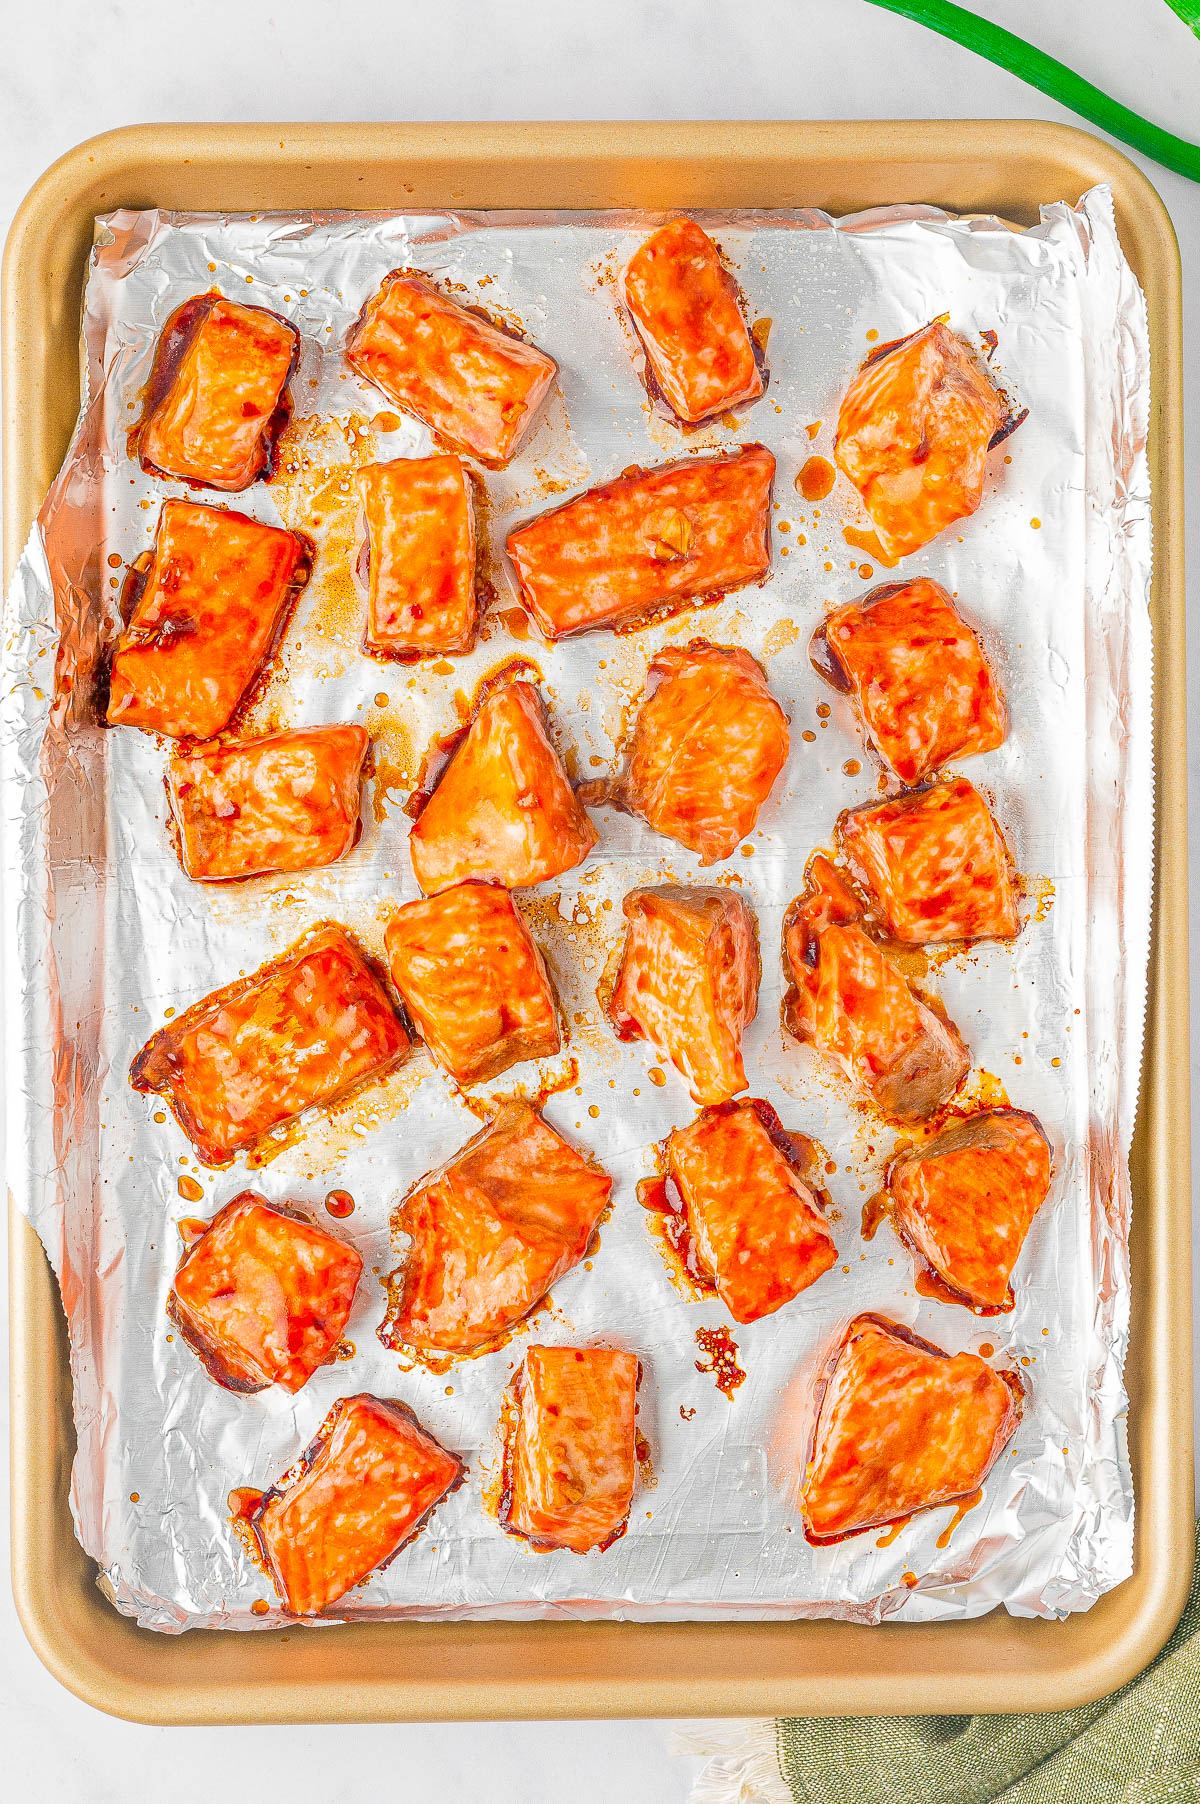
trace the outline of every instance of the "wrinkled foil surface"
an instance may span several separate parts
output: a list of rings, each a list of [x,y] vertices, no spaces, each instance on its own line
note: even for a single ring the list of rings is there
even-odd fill
[[[683,433],[648,404],[613,277],[658,215],[222,216],[118,212],[99,222],[84,306],[84,402],[75,436],[6,599],[2,696],[8,1138],[11,1186],[53,1261],[69,1323],[78,1443],[71,1492],[77,1532],[116,1607],[155,1629],[272,1627],[288,1619],[228,1526],[230,1489],[267,1485],[294,1461],[338,1396],[362,1390],[403,1398],[472,1471],[415,1542],[335,1609],[339,1618],[430,1616],[952,1618],[993,1608],[1046,1617],[1084,1608],[1131,1571],[1133,1501],[1125,1442],[1130,1137],[1136,1108],[1150,911],[1152,790],[1147,331],[1143,301],[1118,245],[1106,189],[1024,231],[911,206],[835,221],[814,212],[700,215],[737,269],[751,318],[769,318],[767,395],[739,417]],[[171,1013],[281,952],[316,920],[342,920],[378,955],[389,912],[415,894],[402,806],[429,738],[454,726],[483,675],[516,656],[536,664],[576,778],[609,769],[656,649],[697,635],[750,648],[792,719],[792,755],[746,846],[714,871],[628,816],[596,810],[602,841],[586,864],[520,899],[557,981],[572,1039],[558,1059],[514,1069],[474,1098],[547,1092],[546,1118],[605,1162],[617,1186],[598,1249],[500,1350],[432,1372],[380,1346],[391,1211],[409,1186],[477,1131],[477,1117],[425,1055],[228,1171],[203,1170],[173,1118],[128,1085],[130,1059]],[[1011,704],[1007,743],[960,768],[990,797],[1025,881],[1021,937],[932,964],[929,979],[973,1051],[969,1096],[1034,1109],[1054,1143],[1055,1179],[1016,1269],[1014,1312],[986,1319],[916,1294],[912,1260],[886,1225],[867,1243],[859,1217],[898,1138],[779,1025],[781,918],[841,810],[878,794],[879,774],[848,707],[810,668],[806,645],[825,611],[890,574],[844,535],[870,525],[845,480],[813,505],[794,486],[807,458],[830,455],[840,394],[868,351],[942,314],[982,352],[1026,420],[991,458],[982,508],[900,567],[941,581],[981,631]],[[280,311],[304,333],[276,478],[217,501],[312,534],[317,567],[244,731],[360,720],[376,738],[361,843],[333,869],[222,886],[190,884],[166,839],[163,742],[99,724],[98,683],[126,566],[149,545],[162,498],[183,488],[145,476],[125,451],[160,328],[180,301],[207,288]],[[634,1194],[663,1136],[695,1115],[682,1083],[643,1042],[619,1043],[595,1000],[631,887],[670,880],[735,883],[757,910],[764,957],[759,1013],[745,1040],[750,1089],[826,1150],[839,1264],[800,1299],[747,1328],[681,1289]],[[411,264],[529,334],[560,362],[560,385],[515,463],[485,478],[487,622],[473,655],[414,667],[362,656],[354,467],[429,449],[429,436],[351,372],[341,348],[362,303],[389,270]],[[642,631],[546,646],[527,636],[501,549],[508,525],[624,468],[757,438],[778,456],[771,580]],[[969,1515],[943,1508],[819,1551],[805,1542],[796,1505],[811,1378],[851,1315],[870,1308],[950,1349],[991,1347],[1030,1387],[1025,1419]],[[348,1333],[354,1356],[321,1369],[299,1394],[234,1395],[209,1380],[164,1313],[184,1218],[207,1216],[246,1186],[314,1214],[334,1186],[356,1198],[345,1223],[366,1264]],[[527,1343],[611,1340],[643,1360],[639,1425],[648,1443],[627,1535],[602,1555],[532,1554],[495,1524],[500,1397]],[[727,1398],[698,1366],[697,1328],[730,1326],[746,1381]]]

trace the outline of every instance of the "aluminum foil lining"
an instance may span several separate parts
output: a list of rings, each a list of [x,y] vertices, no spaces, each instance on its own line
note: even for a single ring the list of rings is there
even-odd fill
[[[1108,191],[1096,188],[1076,206],[1050,204],[1032,231],[909,205],[836,221],[812,211],[698,215],[736,265],[751,317],[768,320],[769,390],[745,415],[684,434],[649,406],[613,277],[656,216],[626,214],[205,216],[119,211],[99,221],[84,302],[85,398],[75,436],[6,599],[2,709],[8,1138],[11,1187],[53,1261],[69,1323],[78,1447],[71,1489],[77,1532],[116,1607],[155,1629],[272,1627],[285,1619],[227,1522],[231,1488],[267,1484],[291,1463],[338,1396],[361,1389],[403,1398],[472,1471],[417,1540],[337,1608],[339,1617],[968,1617],[996,1607],[1047,1617],[1085,1608],[1131,1571],[1133,1503],[1125,1442],[1130,1142],[1139,1075],[1150,906],[1152,820],[1148,344],[1144,302],[1119,247]],[[521,898],[562,993],[572,1043],[557,1060],[509,1072],[488,1094],[550,1089],[547,1119],[601,1157],[617,1183],[598,1253],[554,1286],[552,1305],[501,1349],[438,1373],[408,1366],[378,1343],[392,1208],[412,1182],[475,1132],[477,1119],[423,1052],[256,1166],[206,1172],[170,1116],[128,1087],[130,1058],[172,1012],[278,953],[320,918],[342,920],[378,953],[389,911],[415,893],[401,807],[428,739],[451,726],[482,675],[517,655],[536,663],[577,777],[609,768],[655,651],[698,634],[751,649],[792,718],[793,753],[748,845],[713,873],[630,817],[598,811],[601,844],[582,868]],[[1020,939],[949,959],[930,976],[973,1051],[972,1095],[1035,1109],[1055,1145],[1055,1181],[1017,1267],[1015,1311],[991,1320],[917,1295],[912,1261],[888,1228],[864,1242],[859,1218],[896,1138],[779,1027],[781,917],[842,808],[878,793],[878,772],[847,707],[810,669],[806,644],[823,612],[887,575],[854,538],[870,525],[844,480],[814,505],[795,486],[808,458],[829,455],[840,393],[868,350],[943,314],[981,350],[1027,420],[991,459],[983,506],[902,566],[943,582],[982,631],[1011,703],[1007,743],[963,768],[990,797],[1027,882]],[[355,720],[376,737],[361,844],[331,870],[213,887],[183,877],[165,836],[164,744],[97,724],[97,680],[125,568],[150,542],[162,497],[184,490],[144,476],[125,450],[159,329],[182,299],[208,288],[280,311],[304,333],[293,415],[275,479],[230,499],[259,518],[312,533],[318,564],[246,730]],[[621,931],[621,897],[636,884],[716,879],[753,901],[765,954],[760,1009],[745,1044],[751,1089],[827,1150],[840,1263],[803,1297],[753,1326],[731,1328],[746,1379],[730,1400],[698,1366],[697,1329],[729,1323],[721,1305],[680,1294],[634,1194],[661,1138],[695,1114],[681,1082],[642,1043],[620,1044],[602,1019],[594,988]],[[411,667],[362,656],[352,470],[364,461],[426,451],[429,437],[354,375],[341,354],[348,327],[385,273],[410,264],[524,329],[559,360],[562,381],[526,448],[506,472],[486,475],[488,619],[472,656]],[[621,468],[760,438],[779,458],[771,581],[640,632],[547,646],[528,638],[500,549],[507,524]],[[794,1498],[809,1377],[849,1316],[877,1309],[948,1349],[989,1347],[1028,1379],[1030,1407],[976,1507],[952,1528],[948,1508],[817,1551],[805,1542]],[[313,1211],[334,1186],[357,1199],[345,1224],[367,1265],[348,1332],[355,1356],[322,1369],[297,1396],[229,1394],[211,1382],[164,1314],[184,1217],[206,1217],[245,1186]],[[650,1445],[626,1536],[603,1555],[531,1554],[493,1519],[501,1393],[528,1342],[579,1338],[633,1347],[644,1362],[639,1424]]]

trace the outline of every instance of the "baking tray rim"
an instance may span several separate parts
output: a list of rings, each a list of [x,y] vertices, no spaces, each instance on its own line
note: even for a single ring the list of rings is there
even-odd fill
[[[110,1714],[156,1724],[669,1716],[955,1713],[1064,1708],[1105,1694],[1139,1671],[1166,1641],[1187,1596],[1192,1560],[1189,1069],[1169,1048],[1188,1044],[1187,936],[1168,929],[1187,918],[1182,459],[1182,340],[1180,259],[1168,212],[1151,183],[1121,151],[1080,129],[1036,120],[147,125],[121,127],[69,150],[37,181],[16,214],[5,249],[2,282],[5,586],[74,420],[78,388],[62,380],[68,351],[73,372],[81,276],[94,214],[122,205],[249,211],[309,207],[818,205],[834,212],[901,199],[936,200],[958,211],[1036,217],[1036,197],[1072,197],[1100,180],[1111,184],[1122,242],[1148,297],[1152,347],[1151,466],[1156,523],[1152,613],[1155,640],[1156,876],[1145,1065],[1134,1153],[1134,1259],[1130,1434],[1137,1503],[1134,1575],[1087,1612],[1057,1623],[1012,1619],[1001,1611],[965,1622],[869,1626],[823,1621],[698,1623],[400,1622],[255,1635],[196,1630],[176,1638],[144,1633],[105,1602],[74,1536],[66,1503],[73,1438],[64,1327],[53,1276],[34,1232],[10,1198],[13,1590],[19,1618],[42,1663],[72,1692]]]

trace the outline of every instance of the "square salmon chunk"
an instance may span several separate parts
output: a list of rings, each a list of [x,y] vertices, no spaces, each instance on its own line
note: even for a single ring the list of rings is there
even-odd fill
[[[865,363],[842,399],[834,443],[835,462],[861,494],[885,554],[895,559],[920,549],[954,522],[974,513],[980,505],[988,449],[1006,425],[1007,403],[975,359],[967,342],[940,322],[934,322],[902,341],[878,349]]]
[[[853,694],[865,731],[879,756],[903,784],[916,785],[949,760],[993,750],[1003,742],[1007,727],[1005,703],[978,637],[958,613],[948,593],[936,583],[923,578],[904,584],[887,584],[830,613],[814,637],[812,662],[835,687]]]
[[[528,1315],[557,1279],[583,1259],[611,1196],[611,1178],[552,1129],[529,1103],[511,1102],[441,1169],[428,1175],[404,1199],[393,1216],[394,1230],[411,1238],[404,1265],[388,1279],[389,1307],[379,1334],[384,1345],[454,1353],[469,1352],[502,1335]]]
[[[469,881],[401,906],[386,929],[385,942],[393,983],[435,1060],[461,1085],[468,1086],[492,1079],[518,1062],[550,1056],[559,1050],[561,1041],[558,1013],[545,962],[509,892],[497,884]]]
[[[775,458],[763,445],[749,444],[727,454],[679,461],[648,470],[633,466],[616,479],[584,493],[509,533],[507,548],[517,574],[522,602],[546,639],[555,640],[579,632],[625,625],[659,611],[676,611],[689,601],[714,597],[763,578],[770,570],[770,510]]]
[[[784,923],[784,964],[791,985],[782,1004],[784,1025],[797,1038],[810,1043],[891,1119],[912,1122],[930,1116],[948,1100],[966,1076],[971,1060],[958,1031],[937,1002],[925,1000],[884,949],[865,929],[859,901],[827,859],[819,854],[809,861],[806,891],[791,905]]]
[[[411,1409],[398,1401],[362,1394],[338,1400],[296,1467],[265,1494],[249,1520],[267,1570],[285,1609],[298,1616],[318,1615],[396,1555],[422,1528],[435,1507],[464,1480],[464,1463],[421,1427]]]
[[[888,800],[846,811],[838,823],[838,839],[854,875],[875,898],[894,937],[908,943],[1014,938],[1020,927],[1011,861],[1002,834],[982,798],[968,781],[945,780]]]
[[[636,1469],[636,1400],[640,1369],[635,1354],[606,1347],[536,1347],[529,1347],[513,1386],[514,1416],[505,1450],[507,1482],[501,1504],[501,1526],[541,1551],[566,1550],[583,1553],[607,1548],[625,1532],[632,1499]]]
[[[215,1382],[238,1392],[256,1392],[276,1383],[295,1394],[334,1353],[348,1320],[362,1268],[358,1252],[300,1215],[245,1191],[223,1207],[185,1251],[171,1287],[167,1312]]]
[[[319,868],[336,862],[355,846],[361,829],[360,798],[362,767],[370,740],[365,730],[355,725],[339,725],[280,733],[255,740],[203,744],[171,755],[167,769],[167,786],[178,855],[186,874],[197,881],[232,881],[274,872]]]
[[[806,1537],[817,1545],[901,1520],[918,1511],[965,1499],[980,1488],[1021,1421],[1025,1389],[1016,1373],[995,1371],[973,1353],[948,1354],[895,1323],[868,1312],[850,1321],[836,1354],[819,1381],[820,1397],[802,1500]]]
[[[703,866],[728,858],[752,829],[786,761],[790,743],[787,716],[770,691],[762,667],[746,650],[695,639],[686,648],[666,647],[649,666],[643,700],[635,724],[625,772],[611,799],[699,856]]]
[[[815,1195],[797,1167],[797,1142],[782,1133],[775,1113],[766,1103],[747,1101],[704,1112],[696,1122],[671,1134],[666,1143],[667,1168],[682,1201],[696,1271],[716,1290],[735,1321],[746,1324],[772,1313],[804,1291],[836,1262],[836,1247]],[[811,1156],[811,1143],[804,1142],[802,1151]]]
[[[558,366],[548,354],[441,293],[423,272],[402,270],[391,273],[364,306],[345,350],[350,363],[400,408],[420,420],[447,445],[495,468],[508,463],[524,441],[554,380]]]
[[[225,729],[275,646],[296,590],[307,581],[310,565],[309,547],[292,532],[263,525],[235,511],[170,499],[163,504],[154,543],[146,565],[133,567],[127,594],[133,605],[113,658],[107,719],[110,725],[133,725],[171,737],[210,738]]]
[[[214,292],[191,298],[172,314],[159,339],[143,414],[131,446],[146,471],[227,492],[241,491],[268,471],[276,444],[291,412],[287,386],[299,354],[300,334],[296,327],[269,310],[230,302]]]
[[[278,959],[201,1000],[155,1034],[135,1058],[129,1075],[135,1090],[162,1093],[203,1163],[224,1166],[271,1130],[314,1106],[331,1103],[365,1077],[381,1074],[406,1057],[410,1042],[386,989],[351,936],[337,924],[324,924]]]
[[[1051,1177],[1051,1154],[1047,1136],[1035,1116],[1022,1110],[1004,1109],[970,1115],[930,1141],[894,1157],[887,1172],[886,1195],[894,1224],[902,1237],[964,1303],[998,1309],[1012,1307],[1010,1277],[1035,1215],[1047,1196]]]
[[[443,764],[410,832],[410,848],[414,872],[423,891],[429,894],[470,878],[489,880],[511,888],[528,887],[558,875],[584,860],[598,838],[568,779],[564,765],[548,734],[548,711],[536,685],[520,679],[493,688],[481,700],[467,728]]]
[[[717,246],[702,228],[687,218],[677,218],[660,227],[638,248],[625,269],[622,286],[626,304],[644,348],[655,382],[676,417],[693,424],[761,396],[764,386],[740,306],[737,285],[724,266]]]
[[[696,1103],[724,1103],[747,1086],[741,1049],[742,1033],[756,1013],[760,972],[756,919],[746,901],[728,889],[696,886],[663,886],[630,892],[622,907],[629,927],[607,1011],[620,1038],[644,1038],[682,1074]]]
[[[476,542],[470,478],[456,454],[402,459],[363,468],[357,477],[365,521],[368,598],[364,648],[377,656],[403,659],[468,652],[474,643],[478,621],[475,576]]]

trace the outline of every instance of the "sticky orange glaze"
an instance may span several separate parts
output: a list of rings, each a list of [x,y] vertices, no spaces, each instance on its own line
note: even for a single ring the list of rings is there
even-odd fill
[[[816,854],[806,869],[806,889],[785,916],[783,943],[785,970],[792,983],[783,1004],[784,1025],[798,1038],[809,1041],[892,1119],[910,1121],[926,1118],[945,1103],[966,1077],[971,1059],[955,1027],[937,1008],[927,1005],[880,945],[863,929],[858,901],[825,856]]]
[[[790,744],[787,717],[771,693],[761,666],[745,649],[694,640],[685,648],[669,647],[659,653],[648,669],[645,695],[634,727],[626,775],[615,800],[656,830],[682,843],[707,865],[729,857],[755,825],[758,815],[787,759]]]
[[[240,491],[266,472],[291,407],[284,392],[299,354],[300,335],[296,327],[269,310],[230,302],[215,292],[190,299],[172,314],[160,336],[142,418],[130,445],[146,471],[227,492]]]
[[[623,294],[660,390],[677,417],[693,424],[760,396],[764,385],[738,301],[737,286],[722,264],[718,249],[702,228],[689,219],[678,218],[659,228],[637,249],[623,274]]]
[[[747,1323],[774,1312],[812,1284],[836,1262],[836,1247],[814,1195],[765,1125],[756,1102],[745,1102],[700,1115],[696,1122],[671,1134],[665,1144],[669,1173],[680,1193],[701,1272],[707,1276],[736,1322]]]
[[[490,879],[511,888],[537,884],[582,862],[595,844],[598,836],[570,786],[564,766],[547,733],[547,709],[538,688],[520,679],[500,686],[483,697],[410,832],[410,849],[416,878],[427,895],[468,878]]]
[[[215,1381],[232,1390],[254,1392],[276,1383],[296,1393],[316,1369],[331,1359],[348,1319],[363,1264],[357,1252],[310,1222],[247,1191],[224,1206],[185,1251],[170,1291],[168,1313]]]
[[[410,1043],[386,990],[349,934],[337,924],[325,923],[281,957],[198,1002],[152,1037],[133,1062],[130,1075],[134,1089],[162,1092],[203,1163],[212,1166],[226,1164],[270,1130],[314,1105],[329,1103],[367,1075],[383,1072],[406,1056]]]
[[[694,1338],[698,1349],[706,1358],[694,1360],[695,1370],[713,1375],[716,1388],[724,1394],[731,1403],[734,1399],[734,1393],[745,1381],[747,1373],[739,1364],[739,1349],[728,1328],[722,1324],[714,1328],[702,1327],[696,1330]]]
[[[417,417],[449,445],[495,467],[505,465],[516,452],[532,424],[557,372],[553,358],[439,292],[429,277],[417,271],[395,271],[365,305],[348,341],[346,353],[349,362],[403,410]]]
[[[806,459],[797,476],[794,485],[805,501],[812,503],[824,499],[831,493],[836,477],[834,466],[825,458],[815,455]]]
[[[886,554],[897,558],[921,548],[953,522],[973,513],[980,504],[988,447],[1005,420],[1006,403],[987,373],[977,364],[966,341],[936,321],[893,346],[883,348],[868,359],[842,398],[834,444],[835,462],[860,493]]]
[[[763,577],[770,568],[770,499],[776,459],[763,445],[749,444],[728,455],[688,459],[647,470],[637,466],[511,532],[506,543],[519,579],[522,601],[544,635],[551,640],[579,632],[627,624],[665,606],[722,594]]]
[[[167,785],[181,863],[189,876],[198,881],[229,881],[277,871],[293,871],[330,865],[350,851],[359,837],[361,771],[370,739],[357,725],[338,725],[277,734],[257,740],[207,743],[173,755],[167,765]]]
[[[475,581],[476,546],[473,501],[469,479],[459,457],[449,454],[369,465],[357,474],[365,521],[368,576],[368,614],[363,646],[373,654],[403,658],[470,651],[479,625]]]
[[[958,779],[932,784],[877,804],[849,810],[838,820],[838,839],[855,876],[874,894],[896,939],[910,943],[1012,938],[1020,931],[1011,863],[1002,835],[981,796],[968,781]]]
[[[420,1181],[405,1197],[393,1217],[393,1229],[412,1238],[405,1264],[389,1279],[389,1308],[378,1334],[385,1345],[466,1353],[499,1336],[529,1314],[558,1278],[583,1259],[611,1194],[611,1178],[557,1134],[527,1102],[507,1103],[492,1122],[441,1168]]]
[[[1004,741],[1007,725],[1004,701],[975,632],[962,619],[944,588],[924,578],[907,583],[882,585],[855,602],[831,611],[813,639],[813,664],[837,686],[853,693],[866,731],[877,752],[902,783],[915,785],[951,759],[992,750]]]
[[[637,1457],[635,1417],[640,1364],[635,1354],[604,1347],[556,1347],[530,1346],[513,1385],[514,1402],[506,1458],[508,1480],[501,1503],[501,1526],[541,1551],[562,1549],[583,1553],[607,1548],[624,1533],[633,1496]]]
[[[685,1077],[694,1100],[705,1105],[726,1101],[747,1086],[741,1051],[742,1033],[756,1013],[760,968],[755,917],[747,902],[727,888],[666,886],[632,891],[623,902],[628,932],[607,1012],[621,1038],[643,1037]]]
[[[553,1055],[562,1044],[555,1000],[544,961],[508,891],[494,883],[466,882],[401,906],[387,928],[385,940],[392,979],[433,1057],[463,1086],[490,1080],[518,1062]]]
[[[1010,1299],[1009,1280],[1035,1214],[1047,1196],[1051,1175],[1051,1154],[1047,1136],[1035,1116],[1022,1110],[1004,1109],[970,1115],[924,1145],[901,1154],[891,1161],[887,1178],[892,1217],[899,1232],[962,1301],[1002,1308]]]
[[[300,1474],[291,1482],[268,1490],[250,1520],[268,1573],[284,1606],[295,1615],[313,1615],[327,1608],[399,1551],[422,1527],[435,1506],[463,1481],[462,1460],[439,1445],[405,1404],[362,1394],[338,1400],[302,1457]]]
[[[294,533],[263,525],[235,511],[171,499],[163,503],[153,548],[134,608],[117,646],[112,665],[108,723],[138,726],[173,737],[209,738],[224,729],[274,645],[295,589],[308,579],[309,549]]]
[[[833,1541],[969,1495],[980,1487],[1021,1419],[1025,1391],[1015,1373],[997,1373],[974,1353],[949,1354],[878,1315],[862,1314],[851,1321],[824,1379],[802,1499],[806,1537],[815,1544]]]

